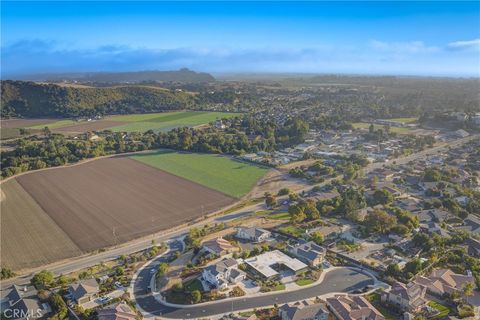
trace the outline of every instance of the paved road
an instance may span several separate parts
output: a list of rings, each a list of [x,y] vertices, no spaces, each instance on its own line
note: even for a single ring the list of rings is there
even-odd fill
[[[326,274],[323,282],[317,285],[292,292],[280,292],[277,294],[247,298],[230,301],[220,301],[210,305],[187,308],[176,308],[163,305],[150,294],[146,292],[152,276],[150,266],[139,272],[138,276],[134,284],[133,292],[137,303],[144,311],[152,315],[176,319],[187,319],[204,317],[227,313],[236,311],[263,307],[275,304],[281,304],[310,298],[334,292],[348,292],[364,288],[365,286],[374,284],[373,279],[369,276],[349,268],[344,268],[336,269]],[[155,262],[155,264],[165,261],[166,257],[159,257]]]

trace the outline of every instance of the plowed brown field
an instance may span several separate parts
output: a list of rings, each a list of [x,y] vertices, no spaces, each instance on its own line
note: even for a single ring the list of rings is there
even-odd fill
[[[0,122],[0,126],[3,128],[20,128],[38,125],[51,123],[56,121],[58,120],[52,119],[2,119]]]
[[[114,157],[116,158],[103,159],[77,166],[36,172],[18,177],[18,181],[43,209],[82,251],[89,251],[123,242],[169,228],[218,209],[233,202],[233,199],[221,193],[146,165],[126,157]]]
[[[1,249],[0,253],[2,266],[8,267],[15,270],[43,265],[81,254],[80,250],[62,230],[22,187],[15,180],[11,180],[1,185],[2,191],[0,226]]]

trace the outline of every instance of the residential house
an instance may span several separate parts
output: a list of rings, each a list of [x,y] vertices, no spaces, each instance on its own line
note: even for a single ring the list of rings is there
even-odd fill
[[[207,282],[214,287],[219,289],[223,289],[227,288],[229,282],[232,283],[237,283],[245,279],[245,274],[243,271],[236,269],[238,265],[236,260],[232,258],[228,258],[207,267],[202,271],[202,278]]]
[[[316,192],[314,193],[312,198],[318,201],[326,200],[330,200],[336,198],[340,196],[340,194],[336,189],[332,189],[334,190],[320,192]]]
[[[429,222],[427,223],[422,223],[420,224],[420,228],[424,231],[430,233],[428,234],[433,234],[435,233],[443,237],[447,238],[451,238],[450,234],[444,229],[441,226],[441,225],[435,222]]]
[[[397,173],[397,172],[391,169],[385,168],[381,168],[383,169],[378,169],[371,173],[372,176],[376,176],[379,180],[380,181],[391,181]]]
[[[460,197],[456,197],[455,199],[459,204],[461,206],[465,208],[468,204],[469,202],[469,198],[466,196],[458,196]]]
[[[326,299],[327,305],[330,311],[340,320],[385,320],[384,316],[364,297],[362,296],[335,295],[334,297],[328,298]]]
[[[313,267],[318,266],[322,263],[324,258],[326,254],[326,249],[316,244],[312,241],[308,242],[292,246],[288,246],[287,250],[294,255],[301,261]]]
[[[124,302],[120,302],[106,307],[97,311],[97,316],[98,320],[136,320],[137,315],[132,309],[129,305]]]
[[[393,203],[397,206],[405,210],[412,212],[417,211],[422,209],[421,202],[421,200],[416,198],[411,197],[409,198],[402,199],[398,199]]]
[[[299,302],[287,304],[282,305],[279,309],[279,315],[282,320],[327,320],[331,319],[331,315],[327,308],[325,304],[321,303],[309,303],[306,301]]]
[[[475,283],[475,278],[471,275],[456,274],[452,271],[448,269],[438,269],[433,271],[427,276],[417,276],[414,282],[427,288],[430,292],[439,296],[442,296],[446,294],[451,295],[454,291],[462,293],[464,288],[466,284],[471,283]]]
[[[48,303],[41,303],[37,296],[38,292],[32,285],[19,286],[13,285],[11,290],[6,297],[8,302],[4,307],[2,304],[2,318],[19,319],[41,319],[46,318],[47,314],[52,311]]]
[[[472,238],[467,238],[465,242],[467,246],[467,250],[468,254],[474,257],[479,258],[480,258],[480,241],[477,240]]]
[[[238,248],[234,246],[227,240],[220,237],[221,238],[217,238],[203,242],[202,244],[202,248],[206,251],[212,254],[217,256],[221,256],[231,252],[238,251]]]
[[[246,228],[248,227],[239,227],[237,230],[236,238],[252,241],[255,242],[263,242],[267,240],[267,239],[271,237],[271,235],[270,231],[264,229],[252,227]]]
[[[455,229],[460,230],[467,231],[467,232],[480,234],[480,219],[472,215],[470,215],[463,221],[463,225],[454,227]]]
[[[288,269],[297,274],[306,270],[308,266],[299,260],[292,258],[278,250],[266,252],[261,254],[244,260],[248,272],[255,276],[258,276],[264,279],[278,279],[282,276],[277,270],[281,268]]]
[[[84,279],[70,285],[68,290],[73,299],[77,304],[81,305],[93,300],[96,298],[99,292],[99,287],[97,282],[93,277],[88,279]]]
[[[406,285],[400,282],[395,282],[390,289],[384,292],[381,297],[382,301],[387,302],[397,307],[403,311],[410,312],[416,312],[420,311],[427,302],[425,298],[426,291],[426,287],[415,283],[411,282]]]
[[[381,188],[385,190],[386,190],[392,194],[395,198],[398,198],[403,196],[403,193],[399,190],[393,187],[386,185]]]

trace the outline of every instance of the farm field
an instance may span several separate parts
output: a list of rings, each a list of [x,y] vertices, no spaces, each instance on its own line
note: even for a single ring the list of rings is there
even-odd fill
[[[42,128],[49,123],[57,121],[53,119],[0,119],[0,134],[1,140],[16,138],[21,136],[20,128],[25,128],[31,126],[39,126]],[[35,133],[35,131],[40,131],[37,129],[33,129],[35,130],[29,129],[30,133]]]
[[[47,124],[57,121],[56,119],[42,119],[38,118],[40,119],[2,119],[0,122],[0,126],[3,128],[23,128],[35,126],[40,126],[40,128],[42,128]]]
[[[138,131],[142,132],[150,130],[159,131],[167,131],[177,127],[185,127],[183,126],[191,127],[206,124],[217,119],[233,117],[239,115],[234,113],[210,112],[200,112],[188,111],[186,112],[171,112],[151,114],[128,115],[122,116],[113,116],[109,118],[114,121],[124,121],[129,123],[109,128],[113,131],[120,132],[125,131],[127,132]]]
[[[167,150],[159,151],[134,155],[130,158],[186,179],[233,197],[239,198],[249,192],[256,183],[269,170],[264,168],[241,162],[225,157],[217,155],[207,154],[180,153]]]
[[[233,198],[208,188],[126,157],[119,156],[113,158],[101,159],[73,167],[60,168],[35,172],[15,178],[23,188],[67,235],[77,247],[86,252],[121,243],[175,226],[221,208],[233,202]]]
[[[2,265],[17,270],[42,265],[81,254],[80,250],[62,230],[37,203],[22,187],[15,179],[2,184],[1,217],[1,241],[2,245],[1,256]]]
[[[45,127],[47,127],[52,130],[53,129],[61,128],[61,127],[73,125],[78,124],[78,122],[73,120],[68,119],[64,119],[62,120],[58,120],[53,122],[37,124],[37,125],[28,126],[27,128],[32,129],[42,129]]]
[[[132,131],[144,132],[150,130],[157,132],[162,131],[167,131],[179,127],[193,127],[209,123],[217,119],[234,117],[239,115],[235,113],[215,112],[189,111],[177,111],[175,112],[166,112],[146,114],[120,115],[108,116],[103,119],[88,121],[77,121],[69,119],[16,119],[2,120],[1,125],[4,134],[7,138],[18,136],[18,128],[26,128],[32,130],[40,130],[47,126],[51,131],[64,134],[75,134],[108,129],[117,132],[134,132]]]
[[[21,135],[20,133],[20,129],[14,128],[7,128],[1,127],[0,130],[0,138],[1,140],[10,139]]]
[[[122,122],[118,121],[106,120],[102,120],[100,121],[92,121],[88,122],[86,121],[78,123],[72,125],[62,126],[52,130],[53,132],[58,133],[66,134],[71,133],[80,133],[94,131],[99,131],[107,129],[113,126],[122,125]]]
[[[412,131],[411,130],[410,128],[398,127],[391,126],[390,129],[391,132],[394,132],[400,134],[408,134]],[[370,123],[358,122],[356,123],[352,123],[353,128],[358,129],[369,129],[370,125]],[[385,126],[382,125],[374,124],[374,130],[381,129]],[[391,119],[389,120],[393,120],[395,119]]]

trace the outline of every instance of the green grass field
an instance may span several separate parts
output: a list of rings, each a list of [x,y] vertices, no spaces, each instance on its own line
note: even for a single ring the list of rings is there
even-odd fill
[[[26,128],[35,129],[43,129],[46,127],[48,127],[50,129],[54,129],[66,126],[74,125],[80,123],[73,120],[67,119],[63,120],[61,120],[50,123],[42,124],[28,127]]]
[[[109,117],[109,120],[128,122],[125,125],[115,126],[109,129],[118,132],[124,131],[128,132],[137,131],[142,132],[150,130],[158,131],[167,131],[177,127],[191,127],[206,124],[217,119],[234,117],[240,115],[237,113],[211,112],[199,112],[189,111],[185,112],[172,112],[149,114],[126,115]]]
[[[109,116],[104,119],[105,120],[124,122],[126,123],[124,124],[111,127],[108,129],[117,132],[144,132],[150,130],[157,132],[164,131],[168,131],[174,128],[181,127],[193,127],[209,123],[217,119],[226,118],[231,118],[240,115],[239,113],[192,111],[180,111],[178,112],[168,112],[145,114],[119,115]],[[68,119],[64,119],[50,123],[43,124],[27,127],[31,129],[43,129],[46,125],[51,129],[57,129],[62,127],[74,125],[83,123]],[[100,122],[104,120],[96,120]]]
[[[395,127],[391,126],[390,129],[391,132],[394,132],[400,134],[406,134],[410,133],[411,130],[408,128],[399,127]],[[358,122],[354,123],[352,123],[353,128],[358,129],[369,129],[370,125],[370,123]],[[375,130],[379,129],[383,129],[384,126],[382,125],[374,124],[374,126]]]
[[[298,238],[303,236],[305,233],[305,229],[297,227],[293,225],[289,225],[284,227],[279,228],[279,231],[284,233],[289,234],[293,236]]]
[[[407,124],[416,122],[419,119],[415,117],[405,117],[403,118],[396,118],[388,119],[388,120],[400,122],[405,123]]]
[[[155,152],[133,155],[131,158],[151,166],[168,172],[191,181],[195,182],[228,195],[234,197],[239,198],[248,193],[255,184],[268,170],[263,168],[233,160],[229,158],[216,155],[207,154],[180,153],[171,151],[164,150]]]

